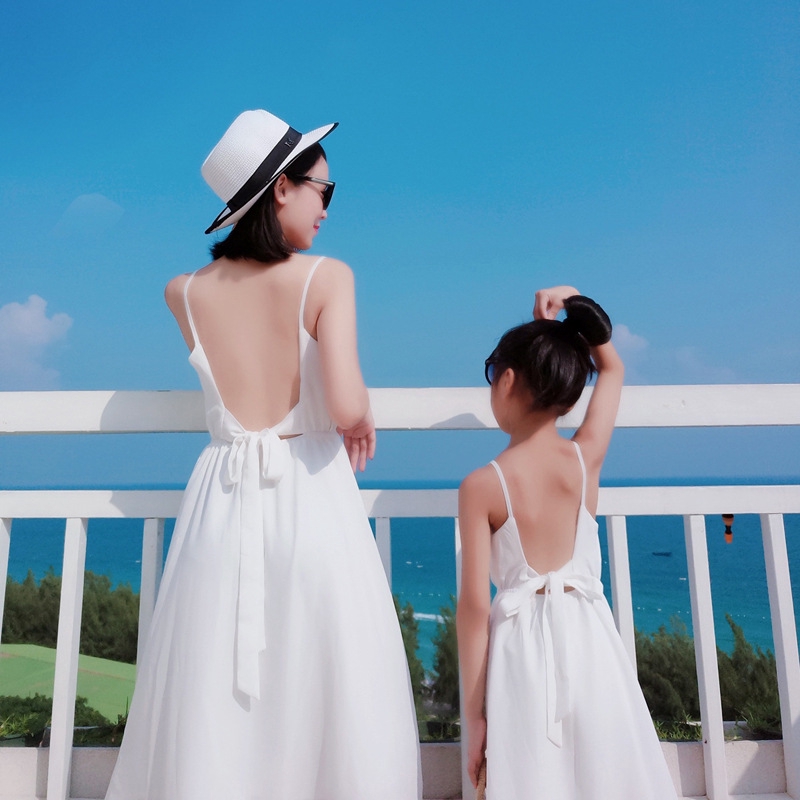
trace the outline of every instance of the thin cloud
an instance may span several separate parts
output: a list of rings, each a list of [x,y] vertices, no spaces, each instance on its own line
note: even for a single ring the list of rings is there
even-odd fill
[[[629,384],[716,384],[737,382],[735,371],[728,367],[709,364],[700,347],[684,346],[673,348],[653,347],[647,339],[633,332],[625,324],[615,324],[613,332],[613,341],[625,364],[626,370],[625,382]]]
[[[693,346],[685,346],[674,350],[674,358],[678,368],[681,372],[684,380],[707,384],[736,383],[736,373],[732,368],[709,365],[704,359],[699,349]]]
[[[58,313],[47,317],[47,302],[37,295],[31,295],[24,304],[13,302],[0,307],[0,387],[9,390],[51,389],[58,387],[59,371],[44,365],[45,358],[50,348],[65,337],[73,321],[66,313]]]
[[[649,360],[649,342],[639,334],[633,333],[627,325],[618,323],[613,326],[613,342],[625,364],[626,374],[625,378],[626,383],[639,384],[648,382],[639,368]]]
[[[615,324],[613,331],[613,340],[616,348],[623,357],[637,353],[641,353],[648,348],[648,341],[643,337],[634,333],[624,324]]]
[[[102,194],[93,193],[81,195],[71,202],[51,231],[56,237],[96,235],[110,229],[116,225],[124,213],[123,208]]]

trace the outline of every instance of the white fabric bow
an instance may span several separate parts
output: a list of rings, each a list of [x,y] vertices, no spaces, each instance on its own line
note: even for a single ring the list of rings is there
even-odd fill
[[[238,435],[233,439],[227,462],[227,485],[238,484],[242,479],[246,464],[260,473],[269,486],[279,482],[285,471],[289,458],[289,448],[286,440],[282,439],[270,428],[259,432],[249,432]]]
[[[239,578],[235,649],[236,686],[243,693],[255,699],[260,697],[259,654],[266,649],[265,612],[263,513],[264,496],[261,485],[275,486],[282,478],[290,459],[289,444],[270,428],[259,432],[248,432],[236,436],[230,446],[225,477],[225,484],[239,488],[238,536],[239,540]]]
[[[539,592],[544,591],[544,607],[540,617],[546,669],[547,725],[547,737],[558,747],[562,747],[562,721],[571,708],[571,701],[567,662],[567,633],[564,617],[565,587],[592,601],[603,598],[603,587],[601,581],[591,576],[577,573],[565,575],[559,572],[551,572],[543,575],[525,574],[521,583],[511,588],[499,591],[495,599],[500,614],[506,618],[514,617],[526,603],[532,603]]]

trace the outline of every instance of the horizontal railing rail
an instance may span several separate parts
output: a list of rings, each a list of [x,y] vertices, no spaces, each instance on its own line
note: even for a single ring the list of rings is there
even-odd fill
[[[701,710],[706,795],[717,800],[729,796],[714,624],[704,516],[726,513],[760,514],[783,727],[784,796],[800,798],[800,665],[783,515],[800,513],[800,485],[722,486],[602,487],[597,512],[607,520],[610,581],[615,621],[635,666],[635,647],[626,519],[634,516],[671,515],[683,518]],[[151,619],[161,573],[165,519],[175,518],[183,494],[179,490],[0,490],[0,579],[6,580],[13,520],[27,518],[57,518],[66,520],[47,796],[63,800],[69,796],[72,738],[88,520],[96,518],[131,518],[144,520],[139,639],[143,642]],[[27,392],[0,394],[0,434],[159,432],[204,431],[201,394],[194,392]],[[800,425],[800,385],[719,387],[626,387],[618,422],[619,427]],[[382,389],[370,391],[379,428],[395,430],[476,429],[493,427],[486,389]],[[440,517],[452,519],[457,568],[460,556],[455,489],[363,489],[361,494],[367,514],[376,520],[376,542],[391,584],[391,519],[407,517]],[[563,421],[565,428],[579,424],[584,405]],[[0,595],[0,623],[4,598]]]
[[[661,516],[693,514],[753,514],[768,513],[791,514],[800,513],[800,485],[776,485],[601,487],[598,504],[597,516]],[[0,517],[65,519],[72,517],[103,518],[175,518],[183,494],[181,490],[38,490],[0,490]],[[457,516],[457,489],[362,489],[360,493],[369,517],[405,518]]]
[[[202,394],[198,391],[119,391],[55,392],[0,392],[0,434],[197,432],[206,431]],[[625,386],[615,426],[621,428],[684,427],[775,426],[800,425],[800,384]],[[488,388],[448,388],[370,388],[370,397],[377,428],[383,430],[476,430],[497,428],[490,406]],[[592,389],[587,387],[576,407],[558,421],[561,428],[577,427],[583,417]]]

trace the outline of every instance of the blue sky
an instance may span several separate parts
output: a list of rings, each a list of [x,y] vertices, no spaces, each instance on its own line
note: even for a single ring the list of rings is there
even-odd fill
[[[796,2],[538,2],[316,3],[109,3],[80,1],[14,4],[5,10],[0,42],[4,126],[0,130],[0,389],[164,389],[197,387],[182,341],[161,297],[168,278],[206,264],[209,239],[202,233],[221,207],[199,174],[200,163],[233,118],[243,109],[265,107],[303,131],[336,120],[342,125],[326,142],[337,193],[314,250],[344,259],[356,270],[362,367],[371,386],[481,385],[483,360],[503,330],[527,318],[536,287],[568,281],[602,302],[614,320],[630,383],[800,382],[800,153],[800,5]],[[798,432],[623,434],[608,460],[612,476],[635,476],[650,471],[797,474]],[[376,477],[459,477],[503,442],[491,433],[480,444],[412,445],[389,436],[371,474]],[[159,445],[159,465],[147,461],[153,443],[130,444],[138,469],[111,471],[119,479],[184,481],[198,441]],[[44,471],[27,455],[31,482],[67,469],[79,440],[4,444],[11,453],[30,447],[50,463]],[[86,481],[109,474],[104,457],[81,459]],[[0,483],[20,481],[19,473],[0,466]]]

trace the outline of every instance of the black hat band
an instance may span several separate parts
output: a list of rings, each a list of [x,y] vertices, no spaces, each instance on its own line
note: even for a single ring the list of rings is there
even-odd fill
[[[223,219],[238,211],[245,205],[274,178],[276,172],[280,166],[298,145],[302,137],[301,133],[289,126],[286,133],[243,185],[227,203],[226,207],[214,221],[206,233],[213,229]]]

